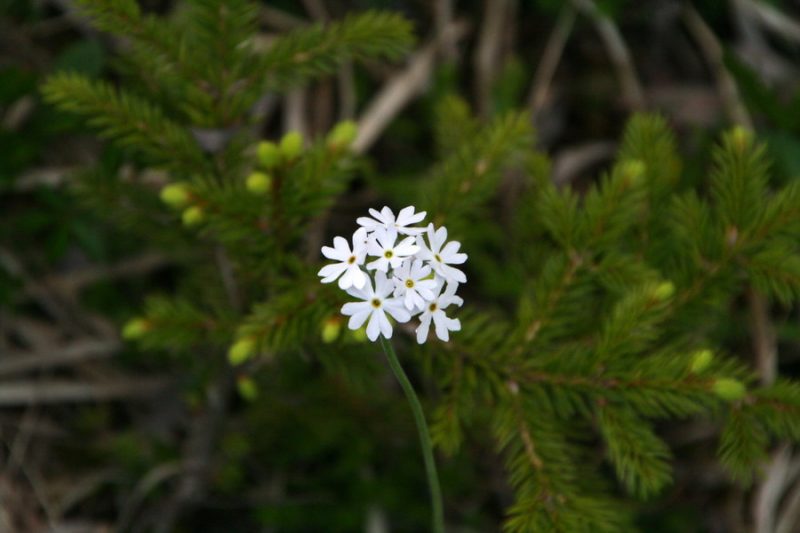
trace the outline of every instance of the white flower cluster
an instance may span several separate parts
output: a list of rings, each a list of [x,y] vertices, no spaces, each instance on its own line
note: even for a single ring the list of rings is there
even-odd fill
[[[355,330],[367,323],[366,334],[374,342],[380,334],[387,338],[392,336],[392,326],[386,313],[402,324],[419,314],[420,323],[415,332],[419,344],[426,342],[432,321],[437,336],[444,341],[449,340],[449,332],[461,330],[460,320],[447,317],[444,311],[450,305],[462,306],[463,301],[456,293],[459,284],[467,282],[465,274],[453,265],[464,264],[468,255],[459,252],[460,242],[448,241],[446,227],[435,229],[432,223],[427,228],[410,226],[422,222],[427,212],[415,213],[414,206],[407,206],[396,215],[386,206],[381,211],[370,209],[371,217],[361,217],[356,220],[361,227],[352,236],[352,247],[344,237],[334,237],[334,247],[323,246],[322,255],[337,262],[323,267],[318,274],[324,283],[338,282],[339,287],[361,301],[345,303],[340,312],[349,317],[348,328]]]

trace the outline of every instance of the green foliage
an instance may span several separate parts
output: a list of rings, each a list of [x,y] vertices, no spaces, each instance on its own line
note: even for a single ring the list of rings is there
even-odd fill
[[[332,72],[343,59],[361,59],[377,57],[398,58],[414,43],[411,26],[407,20],[396,14],[372,11],[347,16],[341,21],[325,27],[318,25],[293,32],[278,39],[262,57],[258,67],[268,74],[267,87],[273,90],[281,90],[293,85],[307,81],[323,72]]]
[[[444,223],[469,254],[467,306],[460,316],[464,329],[447,344],[431,341],[419,349],[426,374],[436,385],[432,438],[456,462],[481,435],[491,434],[514,492],[505,523],[506,532],[633,532],[638,500],[661,495],[672,482],[671,453],[655,422],[700,417],[724,423],[719,448],[721,463],[737,478],[747,482],[775,439],[800,440],[800,386],[790,380],[759,388],[747,367],[725,352],[714,333],[745,290],[756,290],[789,306],[800,296],[800,189],[795,183],[775,188],[766,150],[750,132],[735,128],[715,147],[708,179],[696,184],[684,181],[673,135],[659,116],[639,115],[628,122],[616,162],[586,189],[551,183],[547,156],[534,151],[530,116],[513,112],[483,123],[472,116],[465,102],[449,96],[438,107],[434,133],[441,160],[410,188],[436,225]],[[197,0],[184,11],[161,17],[143,14],[134,0],[80,0],[80,6],[99,28],[131,42],[117,63],[127,82],[122,88],[69,71],[52,76],[41,89],[47,101],[82,118],[133,157],[129,179],[121,179],[118,161],[78,175],[77,193],[139,239],[162,248],[175,262],[174,294],[150,298],[124,334],[146,349],[170,351],[187,366],[189,388],[200,390],[219,380],[234,383],[247,406],[241,408],[258,431],[251,444],[225,440],[217,488],[225,494],[251,482],[243,463],[260,452],[274,468],[341,454],[342,471],[320,470],[335,486],[347,479],[349,505],[326,510],[352,530],[361,526],[355,512],[375,497],[370,480],[351,480],[367,458],[373,464],[386,454],[370,444],[389,434],[409,435],[405,428],[386,427],[393,391],[383,388],[373,350],[337,322],[342,293],[317,281],[319,246],[328,233],[328,215],[361,166],[346,147],[356,134],[351,124],[310,140],[294,132],[261,144],[254,134],[251,106],[267,91],[280,91],[330,73],[345,60],[400,57],[412,42],[409,22],[397,15],[367,11],[327,25],[301,28],[261,48],[256,31],[254,2]],[[263,525],[302,528],[325,518],[266,506],[253,512]],[[393,508],[412,531],[425,519]],[[287,450],[285,435],[305,447]],[[698,364],[699,349],[715,353]],[[370,441],[357,417],[369,421]],[[142,178],[147,171],[156,174],[155,184]],[[406,342],[398,327],[399,347],[405,352]]]
[[[653,419],[721,416],[726,420],[720,443],[720,461],[738,479],[748,482],[773,439],[797,439],[796,383],[785,383],[765,388],[750,388],[751,374],[732,358],[699,356],[713,346],[712,325],[726,320],[728,307],[748,284],[789,305],[797,298],[796,272],[798,236],[794,184],[770,191],[769,166],[763,145],[741,128],[728,132],[716,148],[707,189],[694,190],[682,183],[674,138],[661,117],[640,115],[628,122],[615,166],[584,193],[554,186],[539,176],[540,163],[533,166],[524,190],[514,200],[524,222],[507,226],[506,233],[484,243],[491,250],[514,250],[471,267],[484,275],[489,270],[526,272],[527,286],[493,325],[470,316],[462,319],[464,334],[453,337],[449,350],[440,345],[425,351],[442,360],[437,368],[445,400],[435,416],[434,436],[449,455],[461,446],[466,429],[491,418],[516,496],[505,525],[508,531],[631,531],[627,506],[610,498],[601,473],[597,468],[593,432],[604,442],[603,453],[625,491],[636,498],[652,498],[672,483],[671,450],[653,426]],[[456,154],[459,144],[472,161],[493,157],[494,144],[474,140],[497,130],[494,124],[472,134],[462,111],[450,101],[441,117],[453,117],[453,128],[440,123],[438,136]],[[498,179],[487,183],[481,194],[463,202],[471,210],[488,208],[502,189]],[[523,160],[524,137],[514,151],[505,153],[493,172],[512,176]],[[439,196],[457,214],[462,205],[452,186]],[[431,204],[438,191],[428,184],[423,198]],[[453,175],[469,176],[467,163]],[[459,126],[468,134],[459,141]],[[436,172],[447,175],[445,164]],[[480,335],[465,334],[475,327]]]

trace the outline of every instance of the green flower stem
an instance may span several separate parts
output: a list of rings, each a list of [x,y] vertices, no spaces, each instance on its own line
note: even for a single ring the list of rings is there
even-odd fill
[[[413,388],[398,359],[390,341],[382,336],[380,338],[383,350],[395,375],[404,391],[413,412],[419,436],[424,459],[431,499],[433,516],[433,524],[432,529],[433,533],[444,533],[444,523],[441,491],[434,459],[432,443],[423,410],[419,400]]]

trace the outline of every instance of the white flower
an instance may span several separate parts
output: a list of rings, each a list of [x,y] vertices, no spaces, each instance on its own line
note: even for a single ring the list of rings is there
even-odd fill
[[[398,235],[395,229],[391,229],[377,228],[370,238],[367,247],[367,253],[371,256],[376,256],[379,258],[367,264],[367,270],[376,270],[387,273],[389,268],[398,268],[404,259],[419,252],[419,247],[415,245],[413,237],[407,237],[395,245]]]
[[[463,300],[455,294],[458,285],[454,283],[448,283],[444,292],[440,296],[441,285],[445,285],[443,279],[440,286],[436,288],[433,300],[426,304],[424,311],[420,316],[420,324],[416,330],[417,340],[418,344],[423,344],[426,340],[428,336],[431,321],[433,321],[437,337],[444,341],[449,341],[449,331],[460,331],[461,325],[459,320],[447,317],[444,311],[449,305],[454,304],[460,306],[463,304]]]
[[[361,228],[353,234],[353,245],[352,250],[344,237],[338,236],[334,238],[334,248],[323,246],[322,252],[327,258],[341,262],[324,266],[317,274],[322,277],[322,283],[329,283],[339,278],[339,287],[345,290],[351,287],[363,288],[367,282],[368,276],[359,267],[364,263],[366,255],[366,230]]]
[[[417,237],[417,243],[420,248],[418,257],[429,262],[434,271],[449,282],[465,283],[467,279],[465,274],[460,270],[451,266],[455,264],[463,264],[467,259],[467,255],[463,253],[458,253],[460,246],[459,241],[451,241],[445,245],[447,238],[447,228],[441,227],[435,231],[432,223],[427,228],[428,246],[421,235]]]
[[[370,232],[380,228],[393,229],[402,234],[411,235],[416,235],[420,234],[425,230],[422,228],[414,228],[406,227],[412,224],[416,224],[424,219],[426,212],[414,213],[415,209],[412,205],[401,209],[396,218],[390,207],[384,206],[381,212],[371,208],[369,211],[373,218],[365,217],[359,217],[357,220],[358,224],[366,228]]]
[[[341,309],[342,314],[350,316],[348,327],[353,330],[358,329],[369,319],[366,331],[368,339],[375,341],[380,333],[387,339],[392,337],[392,326],[387,317],[386,312],[399,322],[407,322],[411,317],[409,312],[404,307],[401,298],[389,297],[393,289],[393,285],[382,272],[375,272],[375,290],[369,281],[364,288],[360,289],[351,288],[347,293],[363,301],[345,303]]]
[[[434,279],[425,279],[431,274],[431,268],[418,259],[413,260],[409,258],[393,271],[395,288],[394,293],[396,297],[403,296],[405,308],[413,312],[416,308],[419,312],[424,308],[426,300],[430,301],[435,298],[434,290],[438,288],[439,282]]]

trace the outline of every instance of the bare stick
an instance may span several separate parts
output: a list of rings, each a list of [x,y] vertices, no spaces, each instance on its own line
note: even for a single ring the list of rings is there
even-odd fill
[[[18,374],[35,370],[39,370],[78,363],[90,359],[110,356],[122,347],[118,341],[92,340],[83,340],[74,342],[58,350],[47,353],[35,353],[15,356],[11,355],[0,358],[0,377]]]
[[[751,118],[742,102],[735,82],[725,67],[723,59],[723,49],[713,32],[693,7],[687,5],[683,12],[683,17],[687,27],[697,43],[716,80],[717,88],[724,105],[730,121],[750,129],[753,127]]]
[[[563,53],[564,48],[574,25],[576,15],[574,7],[566,3],[559,14],[556,24],[547,41],[544,52],[536,70],[529,98],[529,103],[534,115],[540,111],[547,100],[551,83]]]
[[[7,382],[0,384],[0,406],[6,407],[11,406],[91,401],[106,401],[125,398],[147,397],[165,388],[169,384],[165,379],[128,379],[116,381],[97,383],[45,380],[21,382]]]
[[[481,116],[487,117],[490,111],[491,93],[492,86],[500,65],[500,52],[503,38],[508,30],[507,20],[512,9],[514,0],[488,0],[484,1],[483,21],[478,42],[473,59],[473,64],[475,71],[475,80],[477,107]]]
[[[624,103],[631,109],[643,109],[645,105],[644,91],[640,82],[628,47],[615,23],[598,9],[592,0],[573,0],[573,4],[591,19],[600,37],[604,44],[620,81]]]
[[[447,30],[452,24],[454,17],[454,0],[434,0],[433,11],[434,9],[434,21],[437,34],[442,36],[441,45],[441,54],[444,60],[450,62],[455,62],[458,58],[457,41],[451,37],[451,35]]]
[[[367,106],[359,120],[358,136],[353,144],[353,150],[359,154],[367,151],[393,119],[414,97],[422,92],[429,82],[435,63],[436,54],[440,44],[440,40],[434,40],[412,56],[407,67],[402,71],[393,76]],[[465,23],[456,22],[448,30],[448,34],[452,34],[457,39],[466,34],[467,28]]]

